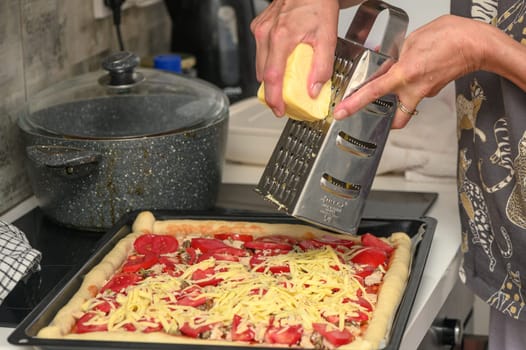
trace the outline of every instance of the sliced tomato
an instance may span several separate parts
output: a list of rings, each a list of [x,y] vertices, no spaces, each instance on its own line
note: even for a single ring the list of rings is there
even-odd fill
[[[293,325],[295,326],[281,327],[269,326],[265,334],[265,341],[272,344],[277,344],[294,345],[298,343],[301,339],[303,331],[302,327],[299,325]]]
[[[126,272],[121,273],[117,274],[101,288],[100,292],[103,292],[108,289],[113,291],[117,293],[121,292],[122,290],[131,285],[133,285],[142,279],[140,276],[134,273]]]
[[[73,331],[75,333],[84,333],[102,331],[107,331],[107,326],[106,324],[98,325],[91,325],[87,324],[92,318],[96,316],[96,313],[90,312],[89,312],[85,314],[79,319],[78,319]]]
[[[227,232],[223,233],[220,233],[214,234],[214,237],[221,240],[237,241],[248,242],[253,240],[254,239],[252,235],[235,233],[231,232]]]
[[[354,337],[350,331],[346,329],[341,330],[337,329],[327,329],[327,324],[321,323],[313,323],[313,329],[323,336],[328,342],[337,347],[350,343],[354,340]]]
[[[136,331],[136,327],[131,323],[127,323],[122,326],[125,330],[130,332],[134,332]]]
[[[376,272],[376,267],[371,265],[365,265],[361,267],[360,268],[360,269],[355,272],[355,275],[360,277],[363,279],[368,276],[372,274],[375,270]]]
[[[247,248],[257,250],[275,250],[290,251],[293,247],[298,241],[294,238],[289,236],[283,235],[273,235],[271,236],[267,236],[259,237],[250,242],[246,242],[244,246]]]
[[[98,304],[94,307],[93,306],[93,310],[98,311],[100,311],[106,314],[108,314],[112,309],[116,309],[120,304],[117,301],[113,300],[105,300]]]
[[[131,255],[124,264],[122,268],[122,272],[136,272],[142,269],[148,269],[157,263],[158,259],[157,255],[150,254],[148,255]]]
[[[191,241],[191,247],[195,249],[198,249],[203,253],[211,252],[220,248],[223,248],[230,247],[222,241],[218,239],[214,238],[192,238]]]
[[[361,241],[362,245],[366,246],[379,248],[383,250],[387,253],[389,254],[393,252],[394,248],[386,242],[370,233],[366,233],[361,236]]]
[[[220,278],[215,278],[211,277],[214,276],[215,272],[214,267],[209,267],[211,268],[203,269],[198,269],[192,273],[192,280],[194,280],[196,284],[202,287],[210,285],[216,286],[223,280]]]
[[[181,333],[185,335],[193,338],[197,338],[203,333],[210,330],[212,327],[212,325],[206,325],[194,327],[192,327],[187,323],[189,322],[185,322],[180,328]]]
[[[319,244],[324,245],[328,245],[335,248],[342,246],[347,247],[351,247],[356,244],[353,240],[334,237],[329,235],[323,235],[325,236],[318,237],[313,239],[313,241]]]
[[[253,329],[254,328],[248,327],[243,331],[238,333],[238,329],[242,319],[239,315],[235,314],[233,318],[232,324],[231,333],[232,340],[237,341],[253,341],[255,337],[255,333]]]
[[[156,254],[165,254],[174,252],[178,249],[179,245],[177,239],[174,237],[170,235],[156,235],[153,240],[152,246],[153,250]]]
[[[369,320],[369,316],[364,312],[360,310],[356,310],[352,316],[349,316],[345,319],[348,321],[360,323],[360,324]]]
[[[358,264],[368,265],[372,266],[376,268],[376,267],[385,263],[387,259],[387,253],[383,250],[379,248],[373,247],[366,247],[360,252],[351,259],[352,262]]]
[[[135,240],[134,245],[135,250],[140,254],[146,255],[151,254],[164,254],[173,252],[177,250],[178,246],[178,242],[176,238],[172,236],[168,235],[145,234],[140,236]]]
[[[266,260],[266,256],[262,254],[254,254],[249,261],[249,265],[253,268],[265,262]],[[268,270],[275,274],[283,273],[287,273],[290,272],[290,267],[287,265],[273,265],[275,266],[270,266],[269,265]],[[265,272],[266,266],[260,266],[255,269],[256,272],[261,272],[259,273]]]
[[[197,260],[197,255],[195,249],[191,247],[187,247],[186,249],[185,247],[185,252],[181,254],[182,257],[184,262],[188,265],[194,265]]]
[[[356,302],[361,306],[367,310],[368,311],[372,311],[373,307],[369,301],[363,297],[360,296]]]
[[[189,295],[185,295],[177,299],[176,304],[179,305],[186,306],[197,307],[206,303],[207,300],[206,297],[200,297],[197,295],[193,296]]]
[[[298,243],[298,246],[304,251],[312,250],[321,248],[324,244],[318,242],[310,239],[305,239],[307,240],[303,240]]]
[[[201,255],[199,257],[196,262],[200,262],[208,259],[213,258],[218,261],[227,261],[238,262],[239,258],[236,256],[231,255],[226,253],[220,253],[213,251],[212,252],[208,252]]]

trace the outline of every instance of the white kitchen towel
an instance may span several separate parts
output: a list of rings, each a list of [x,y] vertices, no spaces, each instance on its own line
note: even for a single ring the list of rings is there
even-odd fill
[[[413,117],[405,128],[396,130],[391,130],[384,149],[377,172],[377,174],[392,173],[402,173],[408,181],[415,181],[438,182],[449,181],[456,177],[457,150],[456,121],[456,114],[454,92],[453,86],[449,85],[440,94],[433,98],[424,99],[418,106],[419,114]]]
[[[2,221],[0,221],[0,305],[20,280],[31,273],[40,269],[41,252],[32,248],[25,234],[15,226]]]

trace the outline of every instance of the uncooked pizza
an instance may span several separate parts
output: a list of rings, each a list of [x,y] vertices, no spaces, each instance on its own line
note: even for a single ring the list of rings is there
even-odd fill
[[[387,340],[391,324],[404,291],[409,272],[411,239],[404,233],[393,233],[389,238],[380,238],[371,233],[355,236],[335,234],[307,225],[232,221],[188,220],[157,220],[151,212],[141,212],[134,222],[131,233],[124,238],[86,275],[80,288],[69,302],[56,315],[50,325],[42,329],[37,336],[44,338],[153,342],[160,343],[273,346],[324,349],[377,349],[382,342]]]

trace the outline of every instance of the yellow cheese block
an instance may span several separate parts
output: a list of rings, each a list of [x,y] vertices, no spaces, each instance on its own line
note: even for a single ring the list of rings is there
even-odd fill
[[[310,45],[301,42],[294,50],[288,58],[283,83],[283,99],[286,105],[285,114],[292,119],[310,121],[314,121],[323,119],[328,115],[331,97],[331,81],[329,80],[324,84],[319,95],[315,98],[311,98],[307,89],[307,79],[312,65],[313,49]],[[264,83],[262,83],[258,91],[258,97],[261,102],[265,103]]]

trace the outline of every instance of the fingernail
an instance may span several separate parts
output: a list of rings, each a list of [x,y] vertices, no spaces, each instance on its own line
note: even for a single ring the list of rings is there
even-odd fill
[[[335,119],[345,119],[343,118],[347,117],[347,112],[344,110],[337,110],[339,111],[335,111],[333,115]]]
[[[312,87],[312,91],[313,97],[317,97],[319,94],[321,90],[323,85],[320,83],[315,83]]]
[[[283,116],[282,115],[280,111],[276,108],[277,109],[272,109],[274,115],[278,116],[279,117]]]

